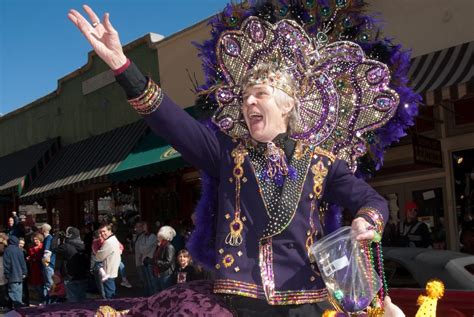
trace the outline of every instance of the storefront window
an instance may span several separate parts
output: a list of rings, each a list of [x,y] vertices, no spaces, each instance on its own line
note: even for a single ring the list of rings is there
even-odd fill
[[[98,190],[81,193],[78,197],[79,207],[83,214],[84,225],[95,222],[116,222],[120,220],[127,224],[130,220],[138,215],[138,196],[136,187],[123,185],[125,186],[116,186],[103,188]]]
[[[95,221],[95,215],[96,213],[94,199],[94,194],[91,190],[90,192],[86,192],[78,194],[78,196],[79,210],[82,211],[83,220],[85,225],[92,223]]]
[[[444,211],[443,192],[442,188],[430,188],[432,189],[427,189],[412,191],[413,199],[418,208],[418,213],[417,215],[418,221],[426,223],[431,233],[432,243],[433,248],[442,249],[446,249],[446,225],[444,221]]]
[[[119,221],[123,224],[128,224],[132,225],[135,223],[138,216],[138,192],[136,187],[130,186],[118,186],[114,187],[109,187],[100,192],[98,198],[98,222],[112,222],[116,223]]]
[[[31,228],[34,226],[40,227],[43,224],[47,222],[47,212],[46,208],[39,203],[35,202],[28,205],[19,205],[19,215],[20,219],[24,224],[24,226]]]
[[[453,152],[452,156],[454,179],[458,229],[460,233],[460,243],[461,251],[468,253],[474,254],[474,149],[467,150],[455,152]]]

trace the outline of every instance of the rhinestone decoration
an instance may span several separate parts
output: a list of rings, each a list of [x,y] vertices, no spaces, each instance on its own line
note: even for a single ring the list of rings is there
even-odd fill
[[[362,49],[356,43],[342,41],[329,44],[319,50],[319,61],[315,68],[324,73],[328,74],[330,80],[336,83],[339,97],[338,123],[331,136],[319,145],[323,149],[335,155],[348,163],[353,172],[357,168],[356,159],[368,152],[362,137],[365,133],[378,128],[386,123],[394,114],[399,102],[399,96],[392,90],[388,86],[390,78],[390,73],[386,65],[366,58]]]
[[[243,77],[257,65],[274,60],[279,60],[285,71],[289,73],[298,85],[298,98],[300,102],[300,120],[296,126],[296,132],[292,137],[305,140],[310,138],[315,142],[321,142],[327,138],[336,125],[338,102],[337,92],[335,86],[326,74],[319,72],[308,72],[303,71],[309,68],[309,55],[315,49],[310,38],[296,22],[288,20],[283,20],[273,25],[256,17],[250,17],[242,23],[240,30],[224,32],[217,48],[217,57],[219,65],[226,82],[216,92],[216,97],[219,107],[214,115],[213,120],[225,133],[234,138],[246,138],[249,133],[240,111],[240,98],[231,98],[227,95],[222,95],[222,91],[231,91],[235,94],[241,95],[240,86]],[[228,118],[232,118],[230,125]],[[225,117],[226,121],[220,123]]]
[[[227,268],[231,266],[234,262],[234,257],[230,254],[226,254],[228,255],[225,255],[222,261],[223,265]]]
[[[235,39],[230,36],[224,36],[223,39],[223,46],[226,53],[231,56],[236,57],[240,55],[241,49],[239,44]]]
[[[245,147],[241,143],[232,151],[231,155],[234,159],[233,175],[235,179],[235,191],[236,199],[235,204],[234,219],[230,222],[229,227],[229,232],[225,239],[225,244],[232,246],[238,246],[242,243],[243,239],[242,233],[244,225],[240,217],[241,210],[240,201],[240,197],[241,179],[243,175],[244,171],[242,166],[244,162],[245,158],[248,153]]]
[[[347,162],[350,168],[355,171],[358,157],[366,153],[367,147],[361,152],[362,147],[355,148],[355,144],[361,143],[367,133],[384,125],[395,113],[400,97],[389,87],[390,73],[387,66],[377,61],[366,58],[360,46],[352,42],[339,41],[328,44],[326,32],[319,32],[316,39],[310,38],[303,28],[293,21],[281,20],[273,24],[255,17],[248,17],[242,24],[240,29],[223,32],[216,48],[216,52],[219,69],[225,82],[216,84],[216,99],[219,106],[214,115],[213,120],[224,132],[233,138],[248,139],[249,133],[241,114],[241,85],[243,77],[256,66],[271,61],[278,61],[278,65],[293,78],[297,87],[296,96],[300,102],[300,118],[292,138],[305,141],[321,147]],[[332,14],[330,7],[320,7],[321,14],[329,18]],[[345,8],[348,4],[348,0],[337,0],[336,8]],[[350,18],[344,25],[351,25]]]
[[[305,151],[302,159],[297,159],[293,156],[290,163],[297,171],[297,176],[295,180],[285,179],[282,189],[271,180],[264,177],[266,163],[266,159],[263,153],[254,148],[249,148],[248,156],[254,168],[258,185],[270,219],[266,227],[263,232],[262,238],[268,238],[281,232],[288,226],[296,211],[297,207],[302,191],[303,186],[311,160],[312,155],[312,151]]]

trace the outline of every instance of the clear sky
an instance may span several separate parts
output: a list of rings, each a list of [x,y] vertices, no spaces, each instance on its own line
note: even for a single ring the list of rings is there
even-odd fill
[[[0,114],[4,115],[50,93],[57,89],[57,80],[87,63],[87,54],[91,49],[88,43],[81,34],[67,18],[67,14],[70,8],[74,8],[85,14],[82,9],[82,4],[86,3],[93,8],[100,18],[106,12],[110,13],[111,22],[121,35],[122,44],[126,44],[150,32],[158,33],[167,36],[179,31],[221,11],[230,0],[83,0],[0,0]]]

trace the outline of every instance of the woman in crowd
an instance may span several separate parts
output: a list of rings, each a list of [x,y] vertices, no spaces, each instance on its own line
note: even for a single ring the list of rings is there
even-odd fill
[[[43,245],[43,235],[40,233],[36,233],[33,237],[33,244],[28,250],[28,254],[27,261],[29,265],[30,269],[30,275],[28,279],[29,285],[33,287],[37,293],[37,297],[41,297],[42,293],[43,278],[42,267],[42,263],[43,251],[42,253]]]
[[[141,222],[136,223],[135,228],[136,234],[134,243],[135,253],[135,262],[140,279],[144,287],[145,296],[149,296],[154,294],[153,272],[152,263],[151,258],[152,260],[157,243],[156,235],[150,232],[150,228],[147,222]]]
[[[163,290],[172,285],[172,275],[176,265],[175,262],[175,250],[171,242],[176,235],[176,231],[172,227],[168,226],[162,226],[158,232],[157,237],[158,245],[153,256],[153,271],[155,287],[155,291],[158,292]]]

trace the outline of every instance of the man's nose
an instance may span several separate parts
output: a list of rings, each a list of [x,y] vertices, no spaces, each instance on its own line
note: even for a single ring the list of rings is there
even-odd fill
[[[244,101],[244,104],[249,105],[254,104],[256,100],[255,96],[251,95],[249,95],[249,97],[248,95]]]

